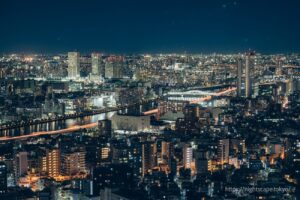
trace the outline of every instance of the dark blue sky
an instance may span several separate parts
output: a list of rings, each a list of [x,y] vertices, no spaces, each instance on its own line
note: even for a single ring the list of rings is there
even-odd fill
[[[88,53],[92,51],[119,53],[185,52],[202,53],[219,52],[223,53],[244,51],[250,48],[262,53],[275,53],[300,52],[300,0],[294,0],[156,0],[80,0],[0,0],[0,52],[25,52],[48,53],[59,53],[74,50]]]

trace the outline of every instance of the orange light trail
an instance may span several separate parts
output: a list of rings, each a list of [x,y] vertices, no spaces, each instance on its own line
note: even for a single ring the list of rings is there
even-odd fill
[[[213,96],[220,96],[224,94],[232,92],[236,90],[236,87],[231,87],[233,88],[226,89],[226,90],[215,93],[212,95],[205,97],[203,97],[193,101],[190,102],[192,103],[198,103],[211,100]]]
[[[142,113],[145,115],[148,115],[155,114],[160,111],[157,109],[152,109],[154,110],[150,110]]]
[[[82,126],[76,125],[69,128],[57,130],[51,131],[46,131],[34,132],[30,134],[26,135],[10,137],[0,137],[0,141],[15,140],[22,139],[26,139],[32,137],[36,137],[46,135],[50,135],[61,134],[68,133],[80,130],[80,129],[97,127],[98,123],[89,123],[91,124],[80,125]]]

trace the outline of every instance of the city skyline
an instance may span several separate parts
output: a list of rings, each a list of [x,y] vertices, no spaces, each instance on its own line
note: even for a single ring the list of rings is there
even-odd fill
[[[30,0],[23,1],[3,0],[0,4],[1,29],[0,34],[0,199],[81,200],[181,200],[275,199],[296,200],[300,197],[300,11],[300,1],[288,0],[261,1],[257,0],[120,0],[52,1]]]
[[[140,200],[177,199],[193,200],[200,199],[223,199],[230,196],[234,199],[265,199],[271,197],[278,199],[283,196],[288,199],[295,200],[298,196],[300,144],[299,140],[300,108],[300,55],[296,54],[268,55],[260,54],[250,51],[243,54],[214,54],[208,55],[172,54],[120,55],[93,53],[87,55],[77,51],[61,55],[38,54],[40,55],[7,54],[0,57],[0,154],[0,198],[36,198],[64,200],[70,198],[115,200],[124,199]]]

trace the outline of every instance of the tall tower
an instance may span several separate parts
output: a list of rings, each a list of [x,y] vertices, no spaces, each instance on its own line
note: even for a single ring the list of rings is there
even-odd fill
[[[173,149],[174,151],[172,143],[168,141],[162,141],[161,146],[161,155],[163,163],[168,164],[170,168],[171,164],[171,159],[173,155]]]
[[[193,160],[193,150],[191,146],[187,144],[185,146],[184,144],[183,151],[183,162],[184,168],[191,168],[191,164]]]
[[[61,162],[60,155],[60,151],[61,150],[57,149],[46,150],[46,155],[42,157],[41,164],[41,171],[46,172],[49,177],[56,177],[60,175],[60,166]]]
[[[95,75],[100,75],[99,66],[100,68],[101,59],[100,61],[101,57],[99,53],[93,53],[91,54],[92,70],[92,74]]]
[[[144,177],[148,172],[150,170],[155,166],[156,166],[156,160],[157,148],[156,143],[152,142],[146,142],[142,144],[142,176]]]
[[[242,66],[242,59],[239,57],[237,60],[237,96],[241,96],[243,94],[241,94],[242,78],[243,69]]]
[[[69,52],[68,55],[68,77],[71,78],[75,78],[80,76],[80,56],[79,52]]]
[[[282,70],[283,62],[282,58],[278,57],[276,59],[276,75],[282,75]]]
[[[252,89],[251,72],[251,64],[252,66],[251,56],[254,54],[250,52],[246,54],[245,69],[245,94],[246,98],[247,98],[251,97],[252,93]]]
[[[28,169],[28,153],[26,152],[21,152],[17,153],[14,159],[15,175],[15,181],[17,182],[19,178],[20,177],[26,174]]]
[[[219,139],[218,150],[218,162],[222,165],[226,163],[228,163],[229,159],[229,147],[230,143],[229,139],[221,139],[220,141]]]

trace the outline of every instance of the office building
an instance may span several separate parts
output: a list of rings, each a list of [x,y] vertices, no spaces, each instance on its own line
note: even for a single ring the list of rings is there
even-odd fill
[[[218,160],[219,164],[223,165],[224,164],[228,163],[229,161],[229,154],[230,144],[230,140],[228,139],[221,139],[220,141],[219,139],[218,150]]]
[[[251,76],[252,66],[252,55],[254,54],[250,53],[248,53],[246,54],[245,67],[245,97],[250,98],[252,95],[252,80]]]
[[[241,96],[242,94],[242,77],[243,71],[242,64],[242,60],[243,59],[239,58],[237,60],[237,96]]]
[[[170,164],[170,162],[172,154],[172,145],[171,143],[166,141],[162,141],[161,144],[161,156],[163,163],[168,164]]]
[[[105,78],[110,79],[119,79],[123,78],[123,58],[121,57],[112,57],[108,58],[106,63],[105,66]]]
[[[208,151],[205,149],[197,149],[195,153],[195,165],[197,174],[200,174],[205,173],[209,171],[211,171],[211,160],[208,159]]]
[[[283,65],[283,60],[279,57],[277,58],[276,59],[276,75],[282,75],[283,71],[283,67],[282,69]]]
[[[73,79],[80,76],[80,56],[79,52],[69,52],[68,55],[68,77]]]
[[[157,157],[156,156],[157,152],[157,148],[156,143],[150,142],[146,142],[142,144],[142,176],[143,176],[149,172],[155,165],[156,167],[156,161]]]
[[[98,53],[92,53],[91,55],[92,71],[92,75],[94,75],[99,76],[100,74],[101,57],[102,56]]]

